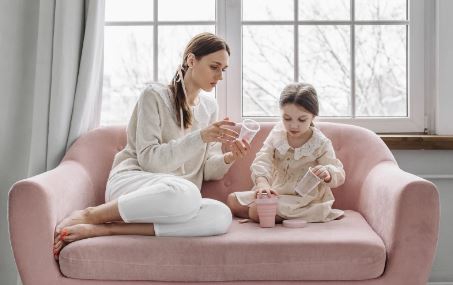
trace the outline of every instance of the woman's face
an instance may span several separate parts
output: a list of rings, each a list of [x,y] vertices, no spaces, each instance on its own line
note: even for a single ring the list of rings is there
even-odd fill
[[[281,108],[281,112],[283,124],[289,136],[296,138],[300,137],[307,132],[315,116],[304,108],[304,107],[291,103],[285,105]]]
[[[202,89],[207,92],[209,92],[216,86],[219,81],[223,79],[223,73],[227,69],[229,62],[229,56],[226,50],[219,50],[219,51],[206,55],[202,57],[198,60],[191,54],[188,58],[188,64],[191,69],[191,76],[194,83],[198,88]]]

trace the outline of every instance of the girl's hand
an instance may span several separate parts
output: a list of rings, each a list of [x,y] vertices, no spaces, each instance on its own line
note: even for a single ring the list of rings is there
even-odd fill
[[[326,166],[320,165],[318,165],[314,167],[313,166],[312,171],[314,174],[325,182],[327,183],[330,182],[331,178],[330,172],[328,170]]]
[[[250,149],[250,146],[248,142],[244,140],[245,139],[241,140],[236,139],[233,143],[228,143],[228,148],[230,151],[224,154],[224,157],[225,163],[229,164],[232,163],[239,158],[240,159],[241,159],[246,156]]]
[[[257,198],[261,195],[267,194],[266,195],[269,197],[271,197],[272,194],[276,196],[280,196],[279,195],[276,191],[272,190],[268,184],[257,184],[255,188],[255,198]]]
[[[225,127],[226,126],[235,126],[235,122],[229,121],[229,118],[225,118],[224,120],[216,122],[201,130],[201,135],[203,142],[207,143],[212,142],[219,142],[224,143],[233,142],[237,138],[239,134],[235,131]]]

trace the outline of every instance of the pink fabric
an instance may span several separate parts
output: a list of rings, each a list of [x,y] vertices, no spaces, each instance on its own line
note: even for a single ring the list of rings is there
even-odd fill
[[[347,125],[327,123],[318,123],[318,127],[331,139],[338,156],[345,165],[346,183],[337,189],[333,189],[336,200],[336,207],[348,210],[359,218],[361,214],[370,227],[382,241],[387,255],[384,273],[377,278],[358,281],[308,281],[306,277],[290,277],[301,281],[270,281],[265,284],[377,284],[426,284],[431,268],[438,237],[439,203],[437,190],[432,183],[399,169],[391,153],[379,137],[365,129]],[[56,224],[72,211],[103,202],[106,179],[115,153],[125,145],[125,127],[110,127],[97,129],[82,137],[72,146],[62,162],[56,169],[18,182],[12,187],[9,197],[10,238],[19,272],[24,284],[119,284],[115,281],[85,280],[67,278],[62,275],[58,264],[53,259],[52,252],[53,232]],[[257,249],[242,256],[243,262],[248,258],[255,262],[260,258],[281,262],[283,257],[275,254],[275,248],[293,249],[294,243],[307,251],[309,240],[320,249],[320,241],[315,241],[316,231],[302,235],[300,241],[292,239],[293,235],[269,234],[265,240],[257,226],[235,224],[230,234],[218,237],[184,239],[186,248],[180,247],[181,257],[190,259],[190,249],[194,249],[193,254],[199,256],[198,262],[202,265],[203,259],[231,264],[239,259],[237,252],[253,247]],[[379,260],[378,242],[374,243],[364,237],[374,233],[359,230],[358,223],[350,223],[353,233],[362,233],[358,236],[341,234],[346,232],[345,224],[350,221],[347,217],[336,224],[316,224],[317,229],[332,237],[327,248],[315,255],[315,251],[309,251],[311,262],[298,268],[311,276],[320,276],[321,272],[311,268],[315,266],[314,257],[325,262],[334,257],[352,257],[352,253],[342,252],[346,249],[354,249],[354,253]],[[146,261],[154,256],[169,257],[163,261],[173,267],[185,261],[177,258],[176,253],[162,250],[172,239],[147,238],[143,237],[118,237],[120,236],[79,241],[65,248],[61,255],[71,257],[77,252],[85,254],[90,251],[83,247],[103,240],[104,246],[112,248],[112,256],[121,256],[121,260],[132,261],[137,255],[135,250],[140,249],[140,254],[147,254]],[[223,180],[204,184],[202,192],[205,197],[212,197],[224,201],[229,192],[251,188],[249,165],[254,158],[252,153],[246,159],[234,165]],[[210,273],[205,269],[199,278],[224,278],[229,280],[248,279],[247,270],[242,272],[223,270],[220,275]],[[252,145],[255,152],[259,148],[273,124],[264,124]],[[343,279],[361,275],[359,266],[356,270],[339,259],[342,268],[352,268],[343,272]],[[178,284],[173,282],[126,281],[120,284]],[[129,244],[131,249],[123,254],[113,248],[123,244]],[[76,271],[79,265],[68,266],[62,262],[61,266],[65,272]],[[366,279],[373,274],[379,274],[379,261],[374,269],[370,267]],[[245,282],[238,281],[226,284],[263,284],[262,280]],[[154,241],[159,243],[159,249],[152,252],[143,251],[144,248],[155,246]],[[298,231],[308,230],[308,227],[300,229],[277,228],[277,230]],[[349,245],[333,243],[335,236]],[[366,249],[372,249],[369,253],[356,251],[361,246]],[[279,272],[273,268],[273,274],[265,275],[271,279]],[[112,267],[112,263],[103,262],[106,270]],[[327,231],[336,225],[345,226],[331,231]],[[154,272],[165,277],[166,272]],[[109,254],[105,252],[100,256],[107,258]],[[327,275],[322,280],[335,277]],[[209,250],[204,256],[202,250]],[[337,278],[342,278],[337,271]]]
[[[279,225],[272,229],[261,228],[255,223],[240,224],[235,220],[229,233],[221,236],[191,239],[185,238],[162,238],[135,236],[130,237],[122,236],[93,238],[70,244],[60,254],[60,267],[63,274],[68,277],[83,279],[116,280],[200,281],[272,280],[363,280],[379,277],[384,270],[386,255],[384,244],[359,213],[352,211],[346,211],[345,218],[328,223],[313,223],[302,229],[289,229]]]

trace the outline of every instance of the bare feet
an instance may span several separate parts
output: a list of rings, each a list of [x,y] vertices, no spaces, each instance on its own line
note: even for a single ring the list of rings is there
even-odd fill
[[[61,234],[57,237],[55,237],[53,250],[55,259],[58,260],[59,254],[63,247],[72,242],[83,239],[98,236],[108,235],[108,231],[106,225],[81,224],[76,224],[78,225],[74,225],[66,227],[61,230]]]
[[[67,217],[60,222],[56,227],[54,236],[56,237],[60,234],[62,229],[69,226],[80,224],[88,224],[93,223],[89,220],[88,213],[88,209],[83,209],[85,210],[78,210],[73,212]]]
[[[59,252],[66,244],[64,241],[63,237],[69,233],[63,231],[64,228],[80,224],[89,224],[93,222],[89,218],[89,209],[88,209],[74,211],[67,217],[60,222],[56,227],[54,235],[54,255],[57,260]]]

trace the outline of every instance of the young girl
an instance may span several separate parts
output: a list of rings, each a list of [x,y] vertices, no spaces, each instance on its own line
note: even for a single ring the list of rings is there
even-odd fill
[[[345,175],[342,163],[336,157],[330,140],[319,130],[313,124],[313,120],[318,114],[318,101],[316,92],[312,85],[301,83],[294,83],[285,87],[281,94],[279,103],[283,120],[272,129],[251,166],[252,178],[255,185],[251,191],[237,192],[229,194],[227,203],[232,210],[233,214],[239,217],[248,218],[258,222],[259,220],[255,204],[249,205],[262,193],[278,195],[278,204],[276,222],[280,222],[285,219],[301,218],[309,222],[325,222],[333,220],[341,216],[343,211],[331,208],[335,198],[330,190],[344,183]],[[298,181],[303,177],[310,167],[315,175],[320,178],[321,182],[314,191],[314,195],[302,197],[294,191]]]

